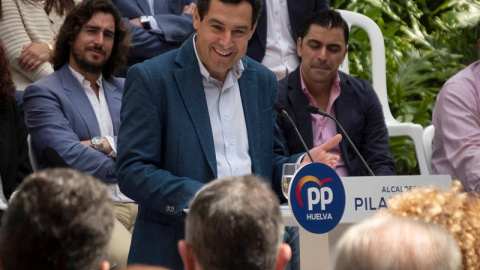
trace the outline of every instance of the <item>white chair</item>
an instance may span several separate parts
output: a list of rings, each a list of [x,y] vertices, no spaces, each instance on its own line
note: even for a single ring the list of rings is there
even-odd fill
[[[33,172],[39,171],[38,170],[38,162],[36,156],[34,152],[32,143],[30,133],[27,137],[28,147],[29,158],[32,168]]]
[[[411,138],[414,143],[417,160],[421,175],[429,175],[429,167],[424,153],[423,140],[423,129],[421,125],[409,122],[400,122],[395,119],[392,114],[389,107],[387,91],[386,71],[385,46],[383,36],[380,29],[376,23],[365,15],[359,13],[343,10],[339,10],[343,18],[347,21],[350,26],[354,25],[363,29],[367,32],[370,40],[372,51],[372,74],[373,86],[381,102],[386,123],[390,137],[407,136]],[[348,62],[348,55],[341,67],[342,71],[349,73]]]
[[[430,174],[431,172],[431,161],[433,149],[433,143],[435,131],[435,127],[433,125],[429,125],[424,129],[423,134],[424,152]]]

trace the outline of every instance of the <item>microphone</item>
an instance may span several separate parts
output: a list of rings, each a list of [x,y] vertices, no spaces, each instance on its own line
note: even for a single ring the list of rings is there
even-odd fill
[[[345,131],[340,123],[332,116],[323,111],[316,107],[315,106],[307,105],[306,108],[307,112],[311,113],[312,114],[318,114],[328,118],[332,119],[340,129],[342,133],[346,138],[349,144],[353,149],[356,154],[360,159],[363,165],[371,176],[375,176],[373,172],[370,168],[366,162],[363,157],[353,143],[348,135]]]
[[[288,119],[288,120],[294,128],[295,131],[303,146],[306,151],[307,154],[311,161],[312,162],[314,162],[314,160],[310,153],[310,152],[303,139],[298,129],[293,121],[288,114],[288,113],[283,106],[283,105],[277,102],[273,106],[275,110],[286,118]]]

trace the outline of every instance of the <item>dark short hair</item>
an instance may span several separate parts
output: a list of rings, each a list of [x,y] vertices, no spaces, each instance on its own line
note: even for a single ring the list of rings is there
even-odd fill
[[[253,12],[252,13],[252,29],[255,24],[260,16],[260,12],[262,8],[263,1],[261,0],[218,0],[223,3],[234,4],[239,4],[243,2],[248,2],[252,7]],[[208,12],[211,0],[198,0],[197,2],[197,6],[198,12],[200,16],[200,19],[203,20],[205,15]]]
[[[107,248],[114,222],[113,207],[104,184],[95,178],[72,169],[58,168],[36,172],[27,177],[21,185],[18,192],[11,202],[4,216],[0,232],[0,260],[4,270],[34,269],[65,270],[80,270],[99,269],[102,261],[106,259]]]
[[[110,57],[104,67],[102,72],[105,77],[109,77],[126,65],[126,56],[130,40],[129,30],[124,22],[121,14],[115,6],[110,0],[87,0],[74,7],[65,19],[57,38],[55,52],[53,57],[53,61],[54,70],[59,70],[64,64],[68,63],[71,51],[71,45],[83,27],[92,17],[95,13],[100,12],[110,14],[114,17],[115,25],[115,30],[114,43]]]
[[[319,10],[313,13],[308,17],[303,26],[300,35],[302,39],[307,35],[312,24],[319,26],[329,29],[336,28],[342,28],[344,33],[345,44],[348,45],[349,37],[349,27],[348,23],[344,20],[339,12],[335,10],[325,9],[327,10]]]
[[[284,227],[279,205],[279,201],[269,184],[255,176],[245,176],[241,177],[235,177],[212,181],[201,190],[194,199],[190,206],[186,221],[186,239],[192,246],[195,257],[203,269],[216,270],[228,269],[233,270],[247,269],[252,270],[271,270],[275,267],[282,239]]]

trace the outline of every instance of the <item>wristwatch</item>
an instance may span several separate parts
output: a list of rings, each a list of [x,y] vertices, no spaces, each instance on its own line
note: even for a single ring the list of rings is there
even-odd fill
[[[144,29],[149,30],[151,29],[150,20],[151,19],[147,16],[140,16],[140,20],[142,25]]]
[[[97,137],[92,138],[90,142],[90,146],[97,150],[101,152],[104,152],[103,142],[103,138],[99,136],[95,136]]]

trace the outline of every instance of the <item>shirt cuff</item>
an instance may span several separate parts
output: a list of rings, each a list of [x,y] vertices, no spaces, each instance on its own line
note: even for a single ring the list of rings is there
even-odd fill
[[[300,164],[302,160],[306,154],[306,153],[302,155],[297,159],[297,160],[296,164]]]
[[[109,143],[112,149],[111,153],[108,156],[115,158],[116,158],[117,154],[117,151],[116,142],[113,137],[109,136],[105,136],[105,137]]]
[[[164,34],[164,33],[163,29],[159,26],[157,22],[153,16],[149,16],[148,15],[151,28],[150,31],[159,34]]]

